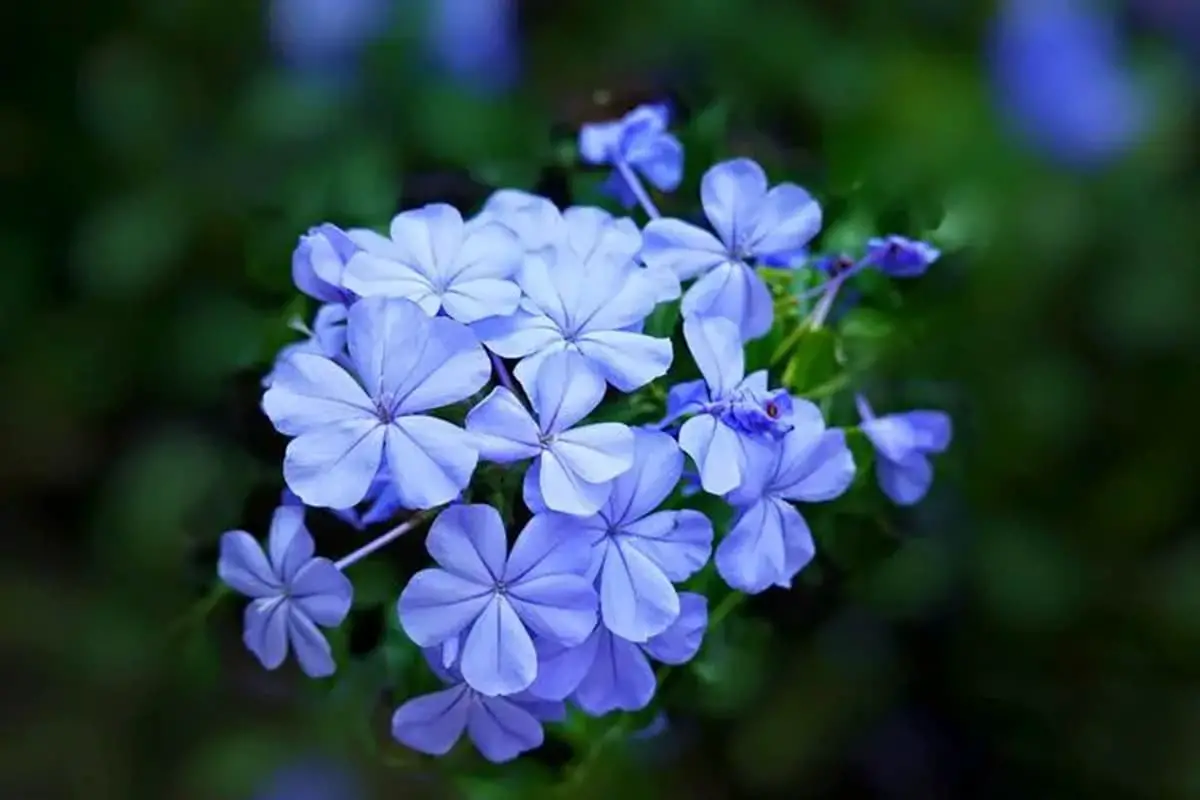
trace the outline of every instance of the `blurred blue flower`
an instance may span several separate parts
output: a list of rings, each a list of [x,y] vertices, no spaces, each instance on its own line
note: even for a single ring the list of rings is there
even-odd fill
[[[271,0],[268,7],[268,25],[271,42],[282,58],[292,68],[324,78],[340,78],[352,72],[365,45],[385,30],[393,4],[385,0]]]
[[[1102,163],[1125,152],[1137,142],[1147,126],[1148,107],[1124,61],[1113,17],[1083,0],[1005,0],[991,28],[990,66],[1000,108],[1017,134],[1030,145],[1065,163],[1086,166]]]
[[[940,255],[940,251],[927,243],[897,235],[891,235],[881,238],[868,239],[866,259],[869,264],[891,277],[904,278],[921,276]]]
[[[437,647],[467,631],[458,659],[463,678],[472,689],[490,697],[515,694],[529,687],[536,677],[537,665],[532,633],[570,647],[583,641],[596,626],[597,600],[594,589],[582,575],[590,556],[587,539],[559,536],[559,530],[535,516],[520,533],[509,554],[504,525],[497,510],[487,505],[454,505],[441,512],[428,533],[427,548],[439,566],[417,572],[402,592],[397,605],[398,616],[407,636],[423,648]]]
[[[468,483],[479,458],[464,430],[424,412],[465,400],[486,384],[493,370],[489,358],[467,326],[444,317],[431,318],[409,299],[364,298],[350,307],[347,325],[351,370],[322,355],[298,352],[279,365],[262,401],[263,410],[281,433],[294,437],[288,445],[283,470],[287,485],[308,505],[340,509],[356,505],[367,496],[385,458],[397,479],[402,468],[406,480],[393,482],[401,503],[407,508],[431,508],[454,499]]]
[[[500,89],[509,86],[517,78],[519,70],[516,23],[516,9],[514,0],[428,0],[426,28],[426,45],[439,69],[463,84],[486,90]]]
[[[794,427],[763,456],[759,450],[751,453],[744,481],[724,498],[740,512],[730,531],[717,548],[715,559],[718,573],[733,588],[749,594],[759,593],[772,586],[790,587],[792,578],[813,559],[815,548],[810,528],[792,502],[821,502],[834,499],[847,490],[854,478],[855,465],[843,431],[826,429],[820,410],[810,401],[797,400],[793,417]]]
[[[881,489],[892,501],[900,505],[911,505],[920,501],[929,490],[933,479],[933,470],[928,456],[944,452],[949,446],[952,436],[952,424],[948,415],[942,411],[918,410],[876,417],[864,396],[858,395],[856,401],[861,420],[860,428],[871,442],[877,452],[876,473]]]
[[[295,762],[275,771],[264,788],[253,796],[253,800],[360,800],[365,797],[362,781],[346,766],[319,757],[309,760]]]
[[[540,506],[566,514],[588,516],[596,513],[611,494],[613,479],[630,469],[634,462],[634,434],[626,425],[611,422],[577,426],[578,422],[597,407],[605,394],[605,383],[577,352],[561,351],[544,360],[531,381],[527,373],[521,382],[530,399],[532,414],[509,389],[499,385],[468,413],[465,424],[482,459],[500,464],[535,459],[525,474],[525,495],[531,499],[531,507]]]
[[[353,589],[348,579],[327,559],[314,557],[314,543],[304,524],[304,508],[285,504],[276,510],[270,528],[267,554],[250,533],[241,530],[226,532],[221,538],[217,572],[221,580],[236,591],[253,599],[244,612],[244,643],[267,670],[277,669],[292,649],[302,669],[311,678],[332,675],[336,667],[329,644],[317,626],[332,627],[339,625],[350,611]]]
[[[684,316],[722,316],[736,323],[744,341],[764,336],[773,324],[773,300],[768,289],[749,262],[754,259],[769,260],[801,250],[819,231],[822,220],[821,208],[806,190],[787,182],[769,189],[766,174],[756,162],[743,158],[722,162],[709,169],[702,178],[701,195],[704,212],[717,235],[679,219],[655,219],[646,224],[641,258],[649,267],[671,269],[681,281],[697,279],[684,295],[681,308]]]
[[[587,123],[582,126],[579,137],[579,151],[583,162],[595,165],[613,165],[620,162],[633,169],[661,191],[674,191],[682,180],[684,151],[681,142],[668,131],[670,109],[664,104],[640,105],[619,120],[600,123]],[[628,209],[637,203],[636,194],[619,170],[613,170],[605,186],[606,190]]]

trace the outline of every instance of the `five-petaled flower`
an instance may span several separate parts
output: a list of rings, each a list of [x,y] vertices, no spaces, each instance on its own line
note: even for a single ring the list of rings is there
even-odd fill
[[[876,473],[881,490],[897,505],[911,505],[920,501],[929,490],[933,479],[933,471],[929,456],[943,452],[948,448],[952,437],[952,424],[949,416],[944,412],[932,410],[916,410],[880,416],[874,414],[865,397],[858,395],[856,402],[861,419],[860,427],[876,450]]]
[[[531,633],[568,646],[579,644],[594,630],[597,617],[597,595],[584,576],[589,554],[586,538],[559,536],[560,531],[535,517],[525,526],[508,555],[504,525],[497,510],[487,505],[454,505],[441,512],[427,535],[427,548],[440,567],[423,570],[414,575],[398,600],[398,615],[406,634],[421,647],[436,647],[466,632],[458,659],[462,675],[469,687],[486,696],[510,695],[528,688],[537,675],[537,660]]]
[[[917,277],[923,274],[931,264],[940,257],[940,250],[927,243],[897,235],[891,235],[886,237],[869,239],[867,243],[867,262],[889,276],[900,278]]]
[[[217,571],[221,580],[236,591],[253,599],[244,610],[244,643],[266,669],[277,669],[292,649],[302,670],[312,678],[332,675],[335,669],[330,646],[317,626],[335,627],[343,621],[351,607],[353,588],[349,580],[327,559],[314,556],[314,543],[304,524],[304,508],[296,506],[281,506],[275,511],[270,528],[266,553],[250,533],[239,530],[227,532],[221,537]]]
[[[749,262],[756,259],[777,263],[803,249],[821,228],[822,209],[807,191],[792,183],[782,183],[768,190],[767,178],[761,167],[752,160],[741,158],[719,163],[708,170],[702,178],[701,197],[705,213],[716,234],[677,219],[654,219],[646,225],[641,259],[650,267],[671,268],[681,281],[699,278],[683,295],[682,312],[685,317],[698,315],[721,316],[736,322],[744,341],[766,335],[773,322],[773,301],[768,289]]]
[[[620,163],[638,172],[660,191],[673,191],[678,187],[683,175],[683,147],[677,138],[668,131],[669,109],[665,104],[648,104],[636,107],[619,120],[582,125],[579,137],[579,153],[585,163],[596,165],[616,165]],[[634,192],[619,169],[614,169],[606,183],[605,189],[628,209],[638,203]]]
[[[814,542],[807,523],[791,502],[823,502],[839,497],[850,486],[855,473],[854,461],[841,430],[827,429],[819,409],[812,402],[800,400],[796,403],[793,413],[793,428],[768,450],[755,450],[740,486],[726,496],[726,501],[741,511],[732,528],[716,549],[715,560],[718,572],[732,588],[748,593],[758,593],[773,585],[790,588],[792,578],[814,557]]]
[[[469,328],[444,317],[431,318],[408,299],[364,298],[350,307],[347,328],[349,371],[327,356],[299,352],[277,366],[273,380],[263,399],[263,409],[280,432],[295,437],[287,448],[283,473],[288,485],[307,505],[347,509],[365,498],[386,456],[401,505],[410,508],[431,508],[453,499],[468,483],[479,458],[466,432],[449,422],[421,413],[467,399],[485,385],[491,373],[490,361]]]

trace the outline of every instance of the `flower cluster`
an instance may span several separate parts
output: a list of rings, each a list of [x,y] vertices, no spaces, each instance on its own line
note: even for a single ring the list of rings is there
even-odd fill
[[[222,581],[253,600],[246,609],[245,644],[268,670],[277,667],[292,648],[304,672],[317,678],[335,672],[330,647],[319,628],[339,625],[350,611],[352,588],[342,570],[432,517],[425,544],[435,565],[414,574],[395,604],[399,624],[448,688],[404,702],[392,720],[394,738],[417,751],[443,755],[465,734],[488,760],[505,761],[542,744],[545,724],[564,718],[568,702],[588,716],[643,709],[652,702],[658,682],[652,663],[685,664],[697,654],[710,621],[708,597],[679,587],[711,563],[730,590],[751,594],[789,585],[814,556],[814,538],[798,505],[831,501],[848,490],[857,471],[845,430],[829,427],[819,406],[774,383],[767,369],[747,373],[745,344],[772,331],[776,303],[758,268],[804,255],[822,226],[822,208],[806,190],[787,182],[772,187],[756,162],[740,158],[716,164],[703,175],[700,200],[711,229],[660,215],[641,179],[664,191],[678,186],[684,153],[657,105],[581,132],[580,150],[586,162],[611,166],[617,199],[639,201],[651,220],[643,227],[594,207],[559,209],[546,198],[501,189],[469,220],[449,205],[435,204],[396,215],[387,234],[322,225],[302,237],[292,262],[296,287],[322,303],[306,341],[284,349],[265,383],[262,410],[289,440],[282,468],[288,494],[272,525],[265,552],[246,531],[224,534],[218,570]],[[929,410],[877,417],[860,398],[861,431],[874,446],[880,486],[897,504],[915,503],[931,485],[930,455],[946,449],[951,435],[947,415]],[[930,245],[895,236],[866,242],[864,257],[828,274],[807,327],[819,328],[841,286],[863,268],[902,278],[921,274],[939,255]],[[303,522],[304,506],[329,509],[358,528],[412,511],[404,523],[335,563],[317,556]],[[499,509],[479,501],[474,481],[480,461],[523,472],[522,501],[530,515],[519,532],[509,532]],[[648,333],[647,319],[663,304],[679,303],[683,343],[701,378],[663,386],[679,356],[667,335]],[[594,418],[611,397],[659,398],[660,421],[637,426]],[[727,532],[682,499],[701,493],[718,498],[735,512]]]

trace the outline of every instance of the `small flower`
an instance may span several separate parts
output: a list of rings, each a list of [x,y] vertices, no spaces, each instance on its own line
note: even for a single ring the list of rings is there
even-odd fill
[[[773,320],[773,301],[768,289],[748,262],[755,259],[778,263],[805,247],[821,228],[821,208],[806,190],[786,182],[769,190],[766,176],[759,164],[744,158],[722,162],[709,169],[702,178],[701,195],[703,209],[716,234],[677,219],[653,219],[645,228],[641,259],[650,267],[670,268],[681,281],[699,278],[682,297],[683,316],[721,316],[736,322],[743,340],[759,338],[770,330]]]
[[[896,235],[891,235],[884,238],[871,238],[867,244],[867,257],[868,262],[889,276],[898,278],[917,277],[923,274],[931,264],[940,257],[940,251],[931,245],[923,242]]]
[[[860,428],[871,442],[877,452],[876,473],[882,491],[894,502],[900,505],[913,505],[923,498],[932,484],[933,470],[928,456],[944,452],[949,446],[952,436],[952,425],[949,416],[943,412],[930,410],[917,410],[876,417],[864,397],[860,395],[856,400],[861,420]]]
[[[504,526],[496,509],[485,505],[456,505],[443,510],[427,535],[427,548],[440,567],[423,570],[414,575],[398,600],[398,616],[407,635],[421,647],[435,647],[466,632],[458,661],[467,685],[487,696],[509,695],[526,689],[536,678],[537,662],[531,632],[568,646],[582,642],[596,626],[597,595],[582,574],[589,558],[586,539],[557,536],[558,531],[535,518],[525,526],[508,556]]]
[[[683,456],[674,440],[668,434],[637,430],[634,467],[614,481],[611,495],[596,515],[581,519],[550,513],[547,522],[558,526],[562,536],[585,536],[592,544],[592,561],[588,573],[598,586],[602,622],[613,632],[629,641],[643,642],[662,633],[674,623],[680,612],[679,596],[672,583],[687,580],[707,562],[711,554],[713,531],[710,521],[698,510],[654,510],[672,493],[683,471]]]
[[[465,426],[482,458],[500,464],[529,459],[536,459],[525,475],[526,493],[541,497],[549,509],[567,514],[588,516],[596,513],[612,492],[612,480],[634,466],[634,435],[631,429],[619,423],[603,423],[574,427],[604,398],[605,382],[588,367],[579,354],[563,350],[544,361],[533,382],[521,381],[533,406],[533,416],[508,388],[497,387],[467,414]]]
[[[344,277],[345,286],[363,296],[399,297],[414,301],[431,317],[441,311],[462,323],[472,323],[489,316],[511,314],[517,307],[522,292],[513,278],[521,263],[523,253],[517,237],[506,227],[485,218],[476,223],[465,223],[457,210],[447,204],[432,204],[420,209],[401,213],[392,219],[389,239],[375,234],[361,239],[363,250],[351,259]]]
[[[379,32],[385,29],[388,15],[388,4],[382,0],[272,0],[269,7],[270,38],[283,57],[295,68],[333,76],[344,75],[352,69],[364,46]]]
[[[855,466],[841,430],[826,430],[819,408],[807,401],[798,401],[794,413],[794,427],[762,458],[759,451],[747,470],[744,482],[725,499],[740,512],[731,530],[718,546],[715,558],[718,573],[733,588],[749,594],[758,593],[773,585],[789,588],[791,580],[814,557],[814,543],[807,523],[791,502],[821,502],[836,498],[848,488],[854,478]]]
[[[683,175],[683,147],[677,138],[668,132],[669,110],[665,104],[640,105],[619,120],[600,123],[589,123],[582,126],[579,138],[579,152],[584,162],[595,165],[614,165],[620,161],[634,169],[661,191],[673,191],[678,187]],[[619,172],[614,170],[605,187],[628,209],[638,202],[628,183]]]
[[[562,216],[554,245],[528,255],[518,278],[525,295],[515,315],[485,319],[473,326],[487,347],[504,358],[521,359],[514,371],[523,384],[531,383],[540,363],[554,353],[569,350],[581,354],[593,370],[622,392],[630,392],[665,374],[673,359],[669,339],[651,337],[640,332],[641,325],[657,303],[658,289],[631,257],[628,238],[618,229],[599,230],[595,216],[580,210]]]
[[[302,235],[292,257],[292,274],[295,285],[302,292],[324,303],[348,305],[357,297],[342,284],[347,264],[360,248],[353,238],[374,233],[361,229],[347,232],[330,223],[325,223],[309,230],[308,234]]]
[[[684,336],[704,379],[673,386],[668,395],[668,420],[690,413],[694,414],[679,430],[679,445],[696,463],[704,490],[713,494],[724,494],[741,484],[750,450],[763,447],[769,442],[785,434],[791,427],[792,398],[785,390],[769,391],[765,369],[744,377],[744,355],[739,335],[733,323],[721,317],[684,319]]]
[[[507,87],[518,74],[516,38],[516,8],[513,0],[433,0],[426,31],[426,43],[440,68],[453,77],[476,88],[491,90]]]
[[[648,705],[656,689],[656,679],[648,657],[667,664],[678,665],[689,662],[699,650],[708,621],[707,598],[696,593],[684,592],[680,594],[680,615],[667,630],[643,643],[629,642],[600,625],[581,645],[568,648],[549,642],[539,642],[539,677],[529,689],[529,694],[551,700],[570,698],[585,712],[596,717],[616,710],[637,711]]]
[[[245,610],[243,639],[246,646],[268,670],[278,669],[292,648],[303,671],[312,678],[332,675],[336,668],[329,644],[317,626],[335,627],[344,620],[351,606],[353,589],[349,580],[327,559],[314,557],[314,543],[304,524],[304,509],[296,506],[281,506],[275,511],[269,533],[267,554],[249,533],[240,530],[224,533],[221,539],[217,573],[221,580],[236,591],[253,599]]]
[[[566,717],[563,703],[543,700],[524,692],[506,696],[489,697],[470,687],[456,670],[443,667],[435,656],[426,651],[426,658],[439,678],[451,686],[447,689],[411,699],[398,708],[392,719],[392,735],[399,742],[415,750],[432,755],[443,755],[449,752],[465,731],[480,753],[493,763],[503,763],[540,746],[544,739],[543,722],[560,721]]]
[[[361,780],[346,764],[335,762],[318,755],[305,761],[297,761],[275,771],[267,785],[254,796],[254,800],[361,800],[366,797]]]
[[[308,505],[341,509],[354,506],[366,496],[386,455],[399,499],[406,508],[430,508],[451,501],[468,483],[479,458],[464,430],[422,412],[465,400],[485,385],[491,373],[491,362],[469,329],[447,318],[430,318],[417,305],[405,299],[365,298],[350,307],[347,329],[350,370],[321,355],[299,352],[277,367],[273,381],[263,398],[263,410],[282,434],[295,437],[287,447],[283,473],[288,486]]]

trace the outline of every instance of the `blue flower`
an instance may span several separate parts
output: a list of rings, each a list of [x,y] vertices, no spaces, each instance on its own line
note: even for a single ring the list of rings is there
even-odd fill
[[[999,105],[1019,137],[1056,159],[1078,166],[1093,166],[1120,155],[1139,141],[1147,126],[1149,109],[1125,63],[1115,28],[1115,20],[1081,0],[1005,0],[991,30],[991,70]]]
[[[703,175],[701,190],[702,205],[716,235],[679,219],[656,219],[646,225],[641,259],[651,268],[660,267],[672,270],[681,281],[699,278],[683,296],[682,312],[685,317],[699,315],[726,317],[737,324],[744,341],[766,335],[773,323],[773,302],[769,290],[750,265],[752,259],[776,262],[806,246],[821,228],[821,208],[806,190],[786,182],[769,190],[766,175],[756,162],[743,158],[718,163]]]
[[[392,719],[392,735],[399,742],[415,750],[432,755],[443,755],[449,752],[465,731],[480,753],[492,763],[503,763],[540,746],[544,739],[542,723],[562,721],[566,715],[564,703],[542,700],[524,692],[506,696],[487,696],[472,688],[456,669],[443,668],[437,655],[426,650],[425,655],[434,671],[450,688],[411,699],[398,708]]]
[[[518,238],[507,228],[486,218],[478,222],[465,223],[457,210],[447,204],[432,204],[419,209],[401,213],[392,219],[389,239],[374,233],[361,239],[363,250],[350,260],[343,280],[346,287],[363,296],[399,297],[414,301],[431,317],[441,311],[462,323],[472,323],[489,316],[512,314],[516,309],[522,293],[513,276],[520,266],[523,254]]]
[[[269,533],[267,554],[249,533],[240,530],[227,532],[221,538],[217,571],[220,579],[234,590],[251,598],[244,615],[244,644],[268,670],[278,669],[292,648],[303,671],[312,678],[332,675],[336,668],[329,644],[317,626],[335,627],[343,621],[351,607],[353,589],[349,580],[327,559],[314,557],[314,543],[304,524],[304,509],[296,506],[281,506],[275,511]]]
[[[863,396],[856,398],[861,421],[860,427],[877,451],[876,474],[882,491],[898,505],[911,505],[920,501],[930,488],[933,478],[933,470],[928,456],[944,452],[949,446],[952,436],[952,425],[949,416],[943,412],[930,410],[918,410],[876,417]]]
[[[525,251],[532,253],[553,245],[562,237],[563,218],[556,205],[547,198],[519,190],[501,189],[494,192],[484,204],[478,219],[494,219],[514,231]]]
[[[690,661],[699,650],[708,621],[707,598],[696,593],[684,592],[680,594],[680,615],[667,630],[643,643],[629,642],[600,625],[580,646],[566,648],[551,642],[538,642],[539,676],[529,690],[529,694],[551,700],[559,700],[569,697],[586,713],[597,717],[615,710],[636,711],[648,706],[656,688],[655,675],[647,656],[665,664],[678,665]]]
[[[633,467],[635,446],[633,430],[620,423],[602,423],[573,427],[601,402],[606,386],[577,353],[562,351],[543,361],[534,381],[522,380],[536,419],[513,393],[504,387],[497,387],[468,413],[465,424],[482,459],[499,463],[536,459],[525,475],[526,494],[538,497],[553,511],[584,516],[595,514],[612,492],[612,480]]]
[[[672,583],[686,580],[710,559],[714,529],[704,514],[693,510],[654,511],[672,492],[683,471],[683,456],[674,440],[666,433],[637,430],[634,467],[613,481],[612,493],[597,515],[581,519],[550,513],[547,523],[558,526],[562,536],[588,537],[592,546],[592,563],[587,575],[596,581],[599,592],[601,617],[605,626],[625,639],[639,643],[660,634],[674,623],[680,612],[679,597]]]
[[[668,192],[676,189],[682,180],[684,154],[682,145],[676,137],[668,132],[669,110],[665,104],[650,104],[637,107],[619,120],[600,123],[588,123],[581,127],[578,145],[581,158],[586,163],[597,165],[614,165],[620,162],[634,169],[659,190]],[[628,209],[636,205],[637,199],[628,182],[618,171],[613,171],[604,188]]]
[[[923,274],[931,264],[940,257],[940,251],[927,243],[896,235],[892,235],[882,238],[872,238],[868,240],[866,257],[869,263],[889,276],[898,278],[917,277]]]
[[[679,445],[696,463],[704,490],[713,494],[724,494],[740,484],[746,468],[748,451],[762,447],[790,430],[792,401],[786,390],[769,391],[765,369],[744,377],[744,356],[738,332],[732,322],[720,317],[684,318],[684,336],[704,379],[675,385],[668,391],[667,422],[688,413],[694,414],[679,430]]]
[[[389,4],[380,0],[272,0],[269,9],[269,26],[272,42],[284,58],[296,68],[335,77],[346,74],[352,68],[365,44],[385,28]]]
[[[514,373],[523,384],[530,384],[539,364],[551,354],[565,350],[577,351],[597,373],[622,392],[630,392],[665,374],[672,361],[671,341],[641,334],[641,325],[657,303],[658,290],[646,271],[635,263],[627,228],[603,224],[603,211],[599,216],[590,209],[572,209],[562,216],[553,245],[528,255],[518,278],[525,295],[515,315],[485,319],[473,326],[489,349],[502,357],[520,359]]]
[[[814,542],[807,523],[791,502],[818,502],[831,500],[842,494],[853,481],[855,466],[842,430],[826,430],[819,408],[807,401],[798,401],[794,413],[794,428],[761,458],[759,451],[747,470],[745,481],[725,499],[740,511],[731,530],[718,546],[715,557],[718,573],[733,588],[746,593],[758,593],[773,585],[789,588],[792,579],[814,556]]]
[[[441,69],[462,82],[477,88],[492,90],[506,87],[516,78],[518,70],[515,23],[516,9],[512,0],[433,0],[431,12],[427,20],[426,42]]]
[[[589,557],[586,539],[558,536],[559,531],[534,517],[523,529],[508,556],[505,530],[498,511],[486,505],[456,505],[443,510],[429,531],[426,547],[440,567],[423,570],[414,575],[398,600],[398,616],[407,635],[421,647],[435,647],[466,632],[458,662],[467,685],[487,696],[509,695],[526,689],[536,678],[537,662],[531,632],[568,646],[582,642],[597,624],[597,594],[583,575]]]
[[[295,437],[287,447],[283,473],[288,486],[308,505],[344,509],[359,503],[367,494],[386,456],[400,501],[407,508],[431,508],[455,498],[467,485],[479,458],[466,432],[450,423],[421,413],[467,399],[486,384],[492,371],[488,357],[468,328],[447,318],[430,318],[417,305],[405,299],[365,298],[350,307],[347,330],[350,370],[324,355],[297,353],[277,367],[272,384],[263,397],[263,410],[282,434]]]
[[[266,786],[254,796],[254,800],[357,800],[366,796],[360,779],[344,764],[333,762],[322,756],[305,761],[298,761],[276,771]]]
[[[356,299],[355,294],[344,287],[343,280],[347,264],[359,249],[354,237],[360,237],[366,235],[377,236],[364,228],[347,232],[330,223],[323,223],[301,236],[292,256],[292,270],[293,282],[300,291],[324,303],[348,305]]]

